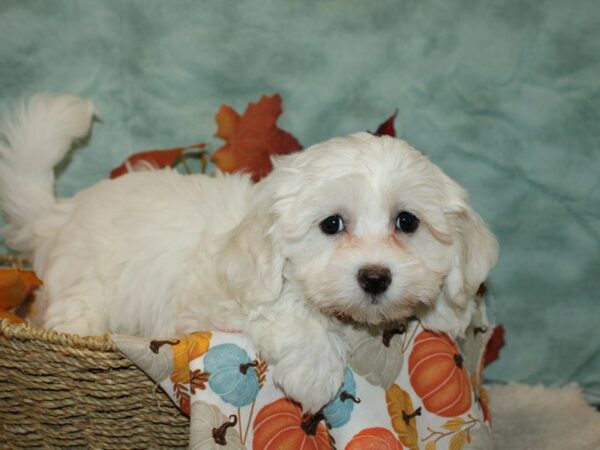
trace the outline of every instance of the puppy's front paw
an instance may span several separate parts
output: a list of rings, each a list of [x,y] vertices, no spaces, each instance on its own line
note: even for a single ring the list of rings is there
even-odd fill
[[[274,366],[274,381],[284,392],[287,396],[302,404],[304,411],[314,413],[318,411],[333,399],[342,385],[345,367],[345,361],[338,355],[315,350],[318,354],[308,356],[304,353],[300,354],[289,353]]]

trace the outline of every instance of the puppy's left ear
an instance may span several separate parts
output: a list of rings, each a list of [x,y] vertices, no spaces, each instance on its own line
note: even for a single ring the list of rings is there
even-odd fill
[[[449,298],[457,307],[464,308],[474,296],[481,283],[485,281],[492,267],[496,264],[498,253],[498,243],[481,218],[470,206],[465,191],[451,180],[453,185],[448,190],[454,195],[449,202],[447,216],[453,230],[455,238],[455,247],[452,267],[446,279],[445,288]]]
[[[258,304],[272,301],[278,297],[282,288],[284,259],[280,252],[273,224],[274,220],[269,212],[258,208],[245,217],[228,235],[216,262],[218,275],[231,298],[239,302],[245,312],[249,312],[252,308]]]
[[[445,192],[447,196],[445,200],[445,214],[452,238],[451,259],[451,267],[445,279],[442,292],[433,308],[424,315],[424,326],[447,332],[455,336],[462,336],[470,321],[475,306],[474,301],[478,288],[487,278],[490,271],[497,261],[498,251],[498,243],[481,218],[471,207],[465,190],[444,174]]]

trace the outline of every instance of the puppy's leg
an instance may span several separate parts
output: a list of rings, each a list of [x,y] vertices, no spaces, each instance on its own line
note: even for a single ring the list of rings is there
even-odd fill
[[[64,290],[48,304],[41,324],[44,328],[51,329],[64,333],[75,334],[83,336],[92,336],[104,334],[108,331],[108,327],[106,319],[106,313],[102,314],[101,312],[94,309],[103,305],[103,298],[97,293],[91,291],[83,292],[76,287],[75,288]],[[43,292],[42,296],[47,298],[48,292]],[[39,292],[36,297],[40,296]]]
[[[332,327],[328,320],[303,302],[287,306],[281,301],[267,311],[254,317],[246,331],[254,340],[267,362],[273,365],[274,380],[288,396],[302,404],[305,411],[316,412],[332,400],[341,386],[346,365],[346,349],[342,340]]]

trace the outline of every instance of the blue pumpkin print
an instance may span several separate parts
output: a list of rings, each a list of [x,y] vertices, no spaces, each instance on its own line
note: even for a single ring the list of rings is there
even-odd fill
[[[347,368],[344,374],[344,381],[334,400],[329,403],[324,409],[323,412],[329,425],[334,428],[340,427],[346,424],[350,419],[351,414],[354,408],[354,404],[360,402],[360,400],[356,398],[356,385],[352,371]]]
[[[251,403],[255,400],[260,388],[257,373],[255,369],[256,361],[252,361],[246,351],[234,344],[222,344],[212,347],[204,357],[204,370],[210,374],[208,383],[210,388],[224,401],[237,407],[242,407]]]

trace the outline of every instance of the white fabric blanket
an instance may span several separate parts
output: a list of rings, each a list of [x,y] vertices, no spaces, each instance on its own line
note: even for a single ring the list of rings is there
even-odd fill
[[[495,450],[600,450],[600,413],[586,403],[581,391],[574,385],[559,389],[525,385],[517,383],[511,383],[507,385],[492,385],[490,391]]]

